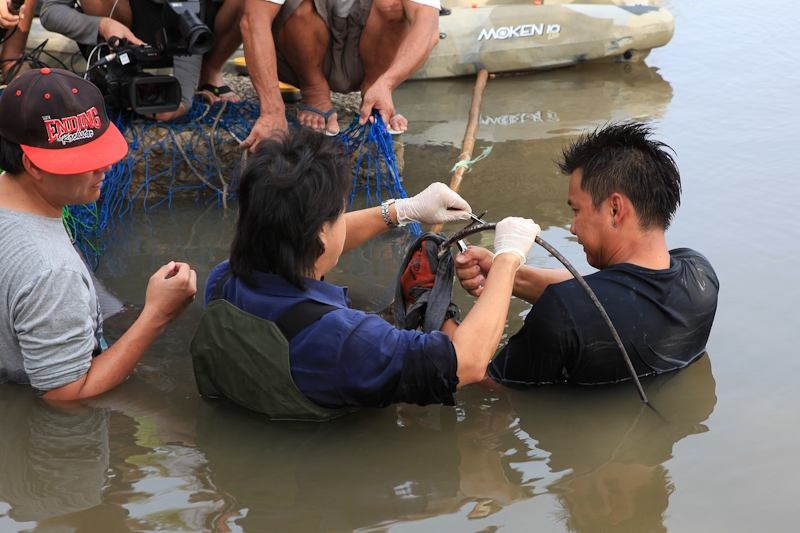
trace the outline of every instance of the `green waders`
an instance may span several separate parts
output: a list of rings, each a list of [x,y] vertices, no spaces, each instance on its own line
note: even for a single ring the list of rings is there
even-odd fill
[[[195,377],[200,394],[207,398],[223,398],[275,420],[327,421],[352,412],[350,408],[334,409],[324,408],[310,401],[298,388],[292,379],[289,358],[289,343],[295,335],[327,313],[337,308],[309,300],[298,303],[290,308],[274,323],[243,311],[222,298],[222,288],[230,276],[225,276],[217,284],[208,307],[201,320],[190,346]]]

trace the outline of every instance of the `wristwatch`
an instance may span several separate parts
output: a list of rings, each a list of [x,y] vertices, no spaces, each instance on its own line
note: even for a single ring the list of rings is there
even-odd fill
[[[390,216],[389,211],[389,206],[395,203],[396,199],[392,198],[386,200],[381,203],[381,214],[383,219],[387,226],[391,228],[395,228],[400,225],[394,222],[393,222]]]

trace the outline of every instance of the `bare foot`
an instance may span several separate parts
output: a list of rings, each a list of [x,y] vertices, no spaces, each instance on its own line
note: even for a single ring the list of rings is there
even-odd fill
[[[148,115],[148,119],[149,117],[158,121],[168,121],[173,120],[182,116],[187,112],[187,110],[184,104],[180,103],[178,108],[174,111],[170,112],[165,112],[154,114]]]
[[[408,126],[408,121],[403,115],[398,113],[394,115],[390,118],[389,123],[386,129],[392,134],[399,134],[403,133],[407,130]]]
[[[220,72],[215,73],[217,74],[212,74],[205,78],[200,80],[197,93],[203,97],[210,105],[221,101],[226,101],[232,103],[238,103],[242,99],[226,84]]]
[[[329,135],[336,135],[340,130],[338,122],[338,116],[330,98],[330,91],[328,90],[317,92],[309,88],[301,88],[302,98],[301,102],[297,107],[297,119],[301,126],[308,127],[316,131],[323,131]]]

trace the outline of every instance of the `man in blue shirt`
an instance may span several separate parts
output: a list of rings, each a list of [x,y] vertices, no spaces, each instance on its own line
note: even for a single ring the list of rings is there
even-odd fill
[[[639,377],[683,368],[703,355],[716,311],[719,282],[708,259],[688,248],[668,250],[664,234],[679,204],[681,190],[680,175],[666,144],[651,139],[649,127],[637,123],[611,125],[586,135],[565,150],[561,170],[570,177],[568,203],[574,213],[570,229],[584,249],[589,264],[600,271],[584,277],[605,308],[622,339]],[[490,364],[489,375],[503,384],[521,386],[567,382],[579,384],[609,383],[632,379],[608,328],[584,291],[566,270],[524,267],[517,272],[513,294],[534,304],[522,328]],[[482,294],[485,277],[491,270],[491,252],[473,246],[456,258],[457,274],[463,287],[476,296]]]
[[[240,187],[240,211],[229,260],[217,266],[210,274],[205,295],[209,308],[192,345],[198,385],[210,391],[238,389],[238,402],[276,418],[326,419],[336,414],[317,410],[386,405],[395,402],[454,404],[455,388],[484,379],[486,366],[499,341],[507,314],[513,278],[540,229],[533,221],[509,217],[497,225],[493,274],[488,277],[484,294],[460,325],[451,319],[442,324],[442,330],[429,333],[397,329],[378,316],[350,308],[346,290],[322,280],[341,255],[394,226],[415,222],[431,224],[469,218],[470,207],[461,197],[441,183],[434,183],[413,198],[388,200],[379,207],[343,213],[350,186],[348,163],[335,142],[320,134],[302,130],[278,140],[263,141],[243,175]],[[323,315],[290,335],[281,327],[288,343],[288,367],[282,365],[282,339],[275,340],[273,327],[299,303],[308,301],[328,307]],[[236,365],[246,369],[224,383],[222,375]],[[266,398],[257,408],[252,403],[255,394]],[[274,370],[256,379],[265,366]]]

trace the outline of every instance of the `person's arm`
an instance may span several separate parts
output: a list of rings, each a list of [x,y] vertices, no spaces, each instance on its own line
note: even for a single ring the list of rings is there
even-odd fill
[[[525,258],[541,228],[531,220],[511,217],[503,220],[497,225],[495,236],[496,252],[481,295],[460,325],[453,329],[452,323],[446,324],[442,331],[450,336],[455,347],[458,363],[459,387],[480,381],[484,378],[487,367],[497,347],[505,325],[516,272]]]
[[[457,354],[459,387],[480,381],[484,378],[487,366],[497,348],[506,320],[510,301],[514,275],[521,260],[512,254],[504,254],[496,258],[494,267],[488,277],[483,295],[478,300],[462,322],[453,332],[451,337]]]
[[[245,0],[244,9],[240,25],[244,48],[245,57],[250,78],[258,96],[260,107],[260,115],[254,124],[247,138],[242,142],[241,147],[252,151],[260,141],[273,135],[277,132],[285,132],[288,127],[285,115],[285,108],[278,84],[277,57],[272,31],[272,24],[282,6],[273,2],[262,0]]]
[[[470,246],[466,251],[456,256],[455,260],[457,276],[462,287],[470,294],[477,297],[482,294],[486,281],[486,277],[491,268],[493,255],[490,251],[480,247]],[[534,304],[549,285],[571,279],[572,275],[565,269],[549,269],[532,267],[524,265],[517,271],[514,282],[513,295]]]
[[[404,225],[414,221],[425,224],[435,224],[468,219],[471,209],[468,203],[445,184],[437,182],[430,185],[424,190],[411,198],[399,199],[389,206],[388,214],[393,225]],[[351,250],[390,228],[384,219],[380,207],[376,207],[345,213],[344,217],[347,225],[347,229],[343,252]]]
[[[515,280],[513,294],[517,297],[527,301],[532,304],[536,303],[544,291],[549,285],[559,283],[573,278],[572,274],[567,269],[552,269],[523,266],[518,272]]]
[[[390,229],[390,226],[384,221],[380,206],[346,213],[344,215],[347,227],[343,253],[353,250],[374,237]],[[389,206],[389,216],[393,224],[397,224],[397,216],[394,204]]]
[[[364,94],[360,111],[360,123],[364,123],[368,120],[373,108],[379,109],[384,123],[388,124],[390,119],[395,113],[391,94],[400,84],[411,76],[426,60],[439,39],[438,9],[409,0],[403,0],[403,7],[410,26],[408,33],[401,43],[390,66],[374,83]]]
[[[88,45],[97,44],[99,35],[105,41],[114,36],[127,39],[134,44],[142,44],[141,40],[136,37],[131,30],[121,23],[108,17],[92,16],[81,12],[76,9],[74,0],[45,0],[42,5],[40,19],[42,26],[47,30],[64,35],[81,44]]]
[[[170,262],[159,269],[150,279],[147,289],[145,305],[141,314],[135,322],[112,347],[93,359],[88,371],[75,381],[48,391],[42,398],[48,400],[68,401],[92,397],[113,389],[128,377],[144,353],[170,322],[176,318],[192,300],[196,291],[196,273],[185,263]]]
[[[17,14],[13,13],[10,0],[0,0],[0,28],[9,29],[16,27],[21,17]]]

